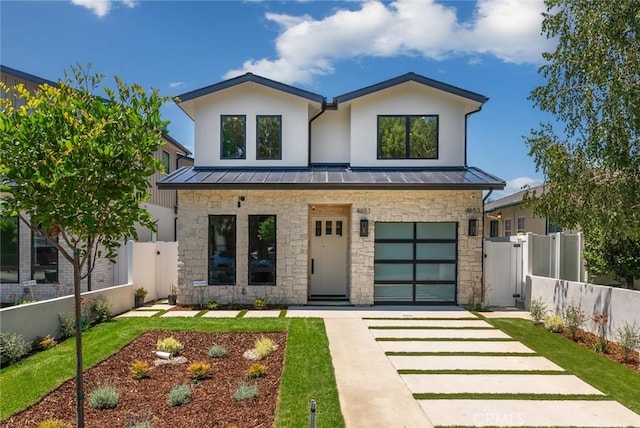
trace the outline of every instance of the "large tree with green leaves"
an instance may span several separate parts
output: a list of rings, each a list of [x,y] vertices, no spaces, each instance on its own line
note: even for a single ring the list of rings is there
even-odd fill
[[[77,369],[76,373],[78,426],[83,427],[83,405],[81,321],[81,278],[93,269],[92,261],[102,256],[113,260],[121,240],[136,236],[136,223],[155,230],[154,220],[140,204],[149,198],[149,177],[162,168],[154,153],[162,143],[163,127],[168,123],[161,120],[159,110],[166,99],[155,90],[148,92],[138,85],[127,85],[116,76],[114,90],[104,87],[103,97],[93,92],[100,89],[104,76],[91,73],[91,67],[86,68],[73,66],[66,80],[54,85],[42,85],[32,94],[22,85],[2,88],[7,94],[0,108],[0,182],[7,197],[2,200],[2,213],[16,215],[36,234],[44,237],[56,247],[60,255],[73,266],[76,326]]]
[[[614,256],[606,252],[637,248],[640,241],[640,3],[636,0],[545,0],[547,7],[542,26],[543,34],[558,41],[555,51],[543,54],[546,63],[539,70],[548,82],[532,91],[531,98],[538,107],[554,116],[557,124],[544,123],[526,139],[537,168],[544,173],[546,185],[545,194],[529,194],[528,198],[537,214],[548,217],[562,226],[572,228],[579,226],[584,232],[587,249],[584,253],[590,273],[601,274],[611,269],[630,285],[640,269],[640,258]]]

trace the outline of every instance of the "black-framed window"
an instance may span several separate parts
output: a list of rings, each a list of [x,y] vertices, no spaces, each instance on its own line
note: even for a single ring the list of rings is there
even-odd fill
[[[236,215],[209,215],[209,231],[208,258],[209,262],[208,277],[208,283],[211,285],[234,285],[236,282]]]
[[[53,283],[58,281],[58,251],[52,243],[47,240],[47,239],[32,232],[32,250],[31,265],[32,279],[36,280],[39,283]]]
[[[438,125],[439,117],[435,115],[379,115],[377,124],[378,134],[378,159],[438,159]]]
[[[374,274],[374,300],[381,303],[388,302],[418,302],[451,303],[456,301],[457,283],[457,222],[375,222]]]
[[[249,277],[249,285],[276,285],[276,215],[249,215],[249,249],[248,253]]]
[[[547,234],[562,232],[563,228],[558,224],[554,222],[549,222],[547,226]]]
[[[258,160],[277,159],[282,159],[282,115],[258,115],[256,118],[256,129],[257,149],[256,156]]]
[[[517,218],[517,229],[518,233],[524,233],[525,231],[525,219],[524,217],[521,217]]]
[[[0,215],[0,283],[19,283],[19,224],[17,216],[4,216]]]
[[[221,159],[246,159],[246,115],[221,115],[221,132],[220,136],[221,148]]]
[[[164,172],[168,175],[171,171],[171,168],[170,155],[167,151],[163,151],[162,154],[162,164],[164,168]]]
[[[499,221],[497,220],[491,220],[490,223],[490,227],[489,236],[492,237],[498,237],[499,235]]]
[[[506,236],[507,237],[512,235],[512,219],[505,219],[504,222],[504,236]]]

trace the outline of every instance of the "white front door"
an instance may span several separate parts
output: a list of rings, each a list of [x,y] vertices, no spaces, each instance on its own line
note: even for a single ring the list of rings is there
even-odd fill
[[[310,296],[347,296],[347,250],[348,228],[347,217],[333,216],[331,217],[316,217],[312,218],[310,234],[311,238],[310,267]]]

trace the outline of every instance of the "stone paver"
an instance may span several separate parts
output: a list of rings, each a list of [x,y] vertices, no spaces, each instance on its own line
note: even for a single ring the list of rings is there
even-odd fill
[[[468,356],[441,356],[437,355],[421,356],[398,356],[392,355],[388,357],[397,370],[418,369],[441,370],[542,370],[563,371],[563,369],[545,358],[537,356]]]
[[[175,305],[171,305],[163,303],[157,303],[150,306],[144,306],[144,309],[163,310],[169,310],[175,307]]]
[[[496,338],[503,339],[511,338],[501,331],[496,329],[492,330],[454,329],[370,329],[373,336],[377,338],[398,338],[421,339],[432,339],[453,338],[488,339],[492,339]]]
[[[162,317],[193,317],[199,313],[201,311],[193,310],[183,310],[179,311],[169,311],[160,316]]]
[[[430,320],[408,319],[395,320],[383,319],[365,319],[364,322],[370,327],[413,327],[458,328],[465,328],[469,327],[480,328],[494,328],[492,325],[483,320]]]
[[[127,312],[117,316],[116,318],[133,317],[151,317],[156,314],[160,312],[161,311],[143,310],[134,310]]]
[[[377,342],[384,352],[467,352],[491,352],[514,353],[535,353],[534,351],[517,341],[433,341],[378,341]]]
[[[214,310],[206,312],[202,317],[205,318],[233,318],[237,316],[240,312],[241,311],[235,310]]]
[[[422,307],[392,306],[354,307],[296,306],[289,306],[286,317],[315,317],[327,319],[344,319],[383,318],[474,318],[473,314],[457,306],[446,306],[440,307],[426,306]]]
[[[279,310],[250,310],[245,313],[244,318],[276,318],[280,316],[281,311]]]
[[[512,310],[510,311],[505,311],[483,312],[482,315],[486,318],[518,318],[530,320],[530,314],[526,311]]]
[[[444,394],[459,393],[499,393],[522,394],[570,394],[603,395],[603,393],[591,386],[574,375],[551,375],[529,374],[522,375],[512,374],[407,374],[401,376],[412,393],[440,393]]]
[[[420,405],[435,425],[448,426],[495,426],[516,427],[520,426],[543,427],[640,427],[640,416],[614,401],[553,400],[485,400],[479,399],[465,400],[447,399],[445,400],[419,400]]]

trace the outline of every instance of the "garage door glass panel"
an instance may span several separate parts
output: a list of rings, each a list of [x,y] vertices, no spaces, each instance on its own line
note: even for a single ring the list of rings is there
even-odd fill
[[[416,247],[416,260],[450,260],[455,261],[456,257],[456,243],[434,243],[422,244],[418,243]]]
[[[455,284],[430,284],[426,285],[422,284],[418,284],[416,287],[416,301],[428,301],[432,302],[455,301]]]
[[[409,260],[413,258],[413,244],[380,243],[375,246],[375,260]]]
[[[448,222],[443,223],[416,223],[416,239],[456,239],[456,223]]]
[[[377,285],[374,289],[374,299],[379,302],[387,302],[410,301],[413,299],[413,286],[409,284],[386,284],[382,285]]]
[[[375,228],[376,239],[413,239],[413,223],[376,223]]]
[[[412,280],[413,276],[413,264],[381,264],[376,267],[374,277],[374,281],[408,281]]]
[[[455,264],[416,264],[416,281],[451,281],[455,280]]]

